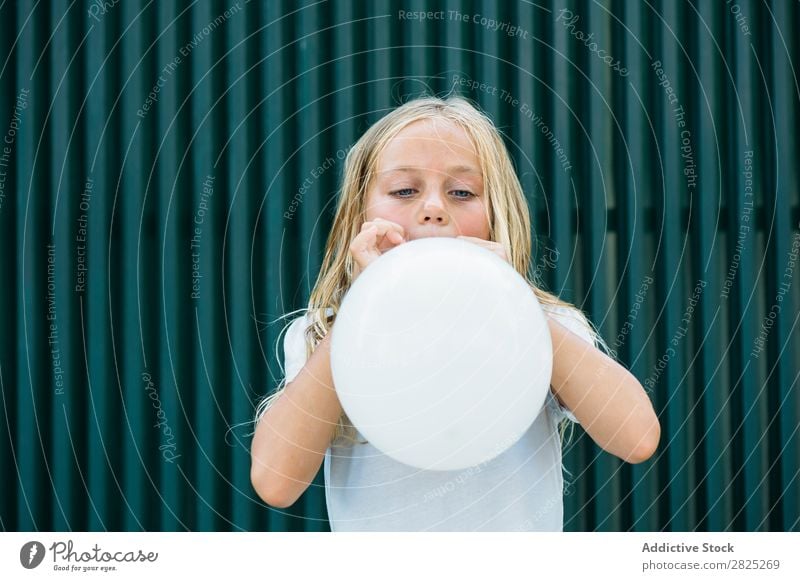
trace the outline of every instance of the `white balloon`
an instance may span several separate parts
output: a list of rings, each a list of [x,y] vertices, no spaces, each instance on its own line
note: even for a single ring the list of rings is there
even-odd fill
[[[424,238],[401,244],[382,255],[361,273],[342,300],[331,334],[331,367],[335,388],[343,408],[355,427],[381,452],[405,464],[427,470],[457,470],[491,460],[514,444],[527,430],[543,408],[552,373],[552,345],[545,316],[531,286],[509,264],[487,249],[457,238]]]

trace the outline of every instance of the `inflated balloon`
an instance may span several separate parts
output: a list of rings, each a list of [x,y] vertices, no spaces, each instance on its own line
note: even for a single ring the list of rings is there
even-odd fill
[[[378,450],[400,462],[426,470],[456,470],[488,461],[512,446],[530,426],[544,406],[552,370],[552,345],[545,316],[530,286],[509,264],[487,249],[457,238],[425,238],[403,243],[382,255],[360,274],[342,301],[331,335],[331,368],[338,397],[351,422]]]

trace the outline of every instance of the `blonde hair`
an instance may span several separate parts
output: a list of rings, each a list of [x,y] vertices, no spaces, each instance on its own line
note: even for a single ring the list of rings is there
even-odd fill
[[[305,330],[306,357],[310,356],[331,328],[342,300],[352,281],[353,259],[349,252],[349,244],[359,232],[366,215],[366,195],[376,172],[379,156],[386,146],[400,131],[413,122],[426,119],[442,119],[456,123],[466,132],[477,151],[483,173],[491,240],[502,245],[511,264],[529,283],[541,304],[573,309],[595,339],[595,343],[609,352],[608,347],[579,308],[542,289],[538,270],[531,271],[531,224],[527,202],[507,150],[499,132],[490,119],[464,97],[451,96],[444,99],[427,96],[409,101],[393,110],[371,126],[349,151],[346,156],[340,194],[331,232],[328,239],[318,279],[311,293],[306,311],[312,322]],[[336,426],[334,440],[341,439],[350,444],[355,443],[355,429],[344,413]],[[284,381],[276,391],[261,402],[255,415],[260,418],[285,389]],[[566,419],[559,425],[559,435],[563,444],[566,426],[573,423]],[[329,308],[333,314],[325,315]]]

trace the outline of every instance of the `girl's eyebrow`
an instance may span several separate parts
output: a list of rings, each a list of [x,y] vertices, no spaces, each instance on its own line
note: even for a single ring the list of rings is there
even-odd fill
[[[481,171],[471,166],[461,165],[457,166],[453,166],[445,170],[448,174],[467,173],[473,173],[481,176]],[[420,168],[409,166],[399,166],[394,168],[390,168],[379,173],[386,175],[385,174],[396,172],[419,172]]]

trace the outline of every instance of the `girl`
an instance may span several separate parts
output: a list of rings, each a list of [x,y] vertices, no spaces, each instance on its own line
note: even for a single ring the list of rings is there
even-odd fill
[[[562,427],[579,422],[601,448],[631,463],[644,462],[656,451],[661,428],[647,395],[637,380],[624,368],[595,346],[608,350],[580,310],[545,291],[529,275],[531,259],[531,225],[525,198],[500,134],[489,119],[463,98],[425,98],[409,101],[382,118],[363,135],[347,154],[339,203],[320,272],[305,314],[291,323],[285,337],[285,380],[279,390],[260,404],[252,447],[251,482],[261,498],[273,507],[289,507],[303,494],[323,463],[328,514],[332,530],[415,531],[561,531],[563,527]],[[529,283],[548,316],[554,354],[551,388],[545,407],[521,439],[490,461],[461,471],[424,471],[396,462],[373,447],[348,420],[339,403],[330,370],[330,340],[341,299],[355,279],[380,255],[410,240],[432,236],[458,237],[485,247],[510,263]]]

